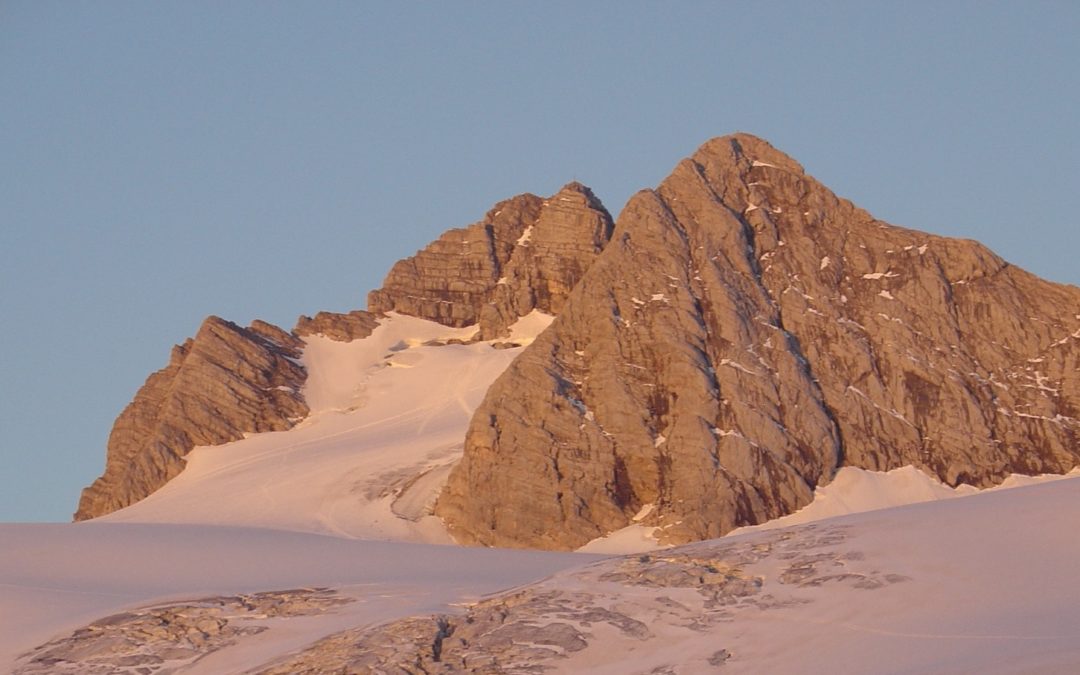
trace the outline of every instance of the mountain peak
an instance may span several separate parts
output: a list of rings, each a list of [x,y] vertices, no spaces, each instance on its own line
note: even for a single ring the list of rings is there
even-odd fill
[[[582,204],[596,210],[607,210],[589,187],[575,180],[564,185],[552,198],[553,199],[561,197],[574,199],[575,198],[583,199]]]
[[[633,523],[652,528],[661,541],[672,543],[716,537],[740,525],[759,523],[797,510],[843,465],[882,471],[912,465],[951,485],[988,486],[1012,473],[1063,473],[1077,464],[1080,426],[1080,289],[1055,285],[1006,265],[981,245],[895,227],[875,219],[808,176],[799,164],[756,136],[738,134],[710,140],[677,167],[658,187],[635,194],[618,219],[616,242],[597,257],[551,327],[537,338],[495,383],[472,419],[462,460],[453,471],[437,509],[459,540],[490,545],[570,549]]]
[[[447,232],[414,256],[394,264],[382,288],[368,296],[371,311],[301,317],[293,334],[259,321],[247,328],[210,316],[194,337],[174,349],[168,367],[152,375],[113,427],[105,475],[84,492],[77,519],[95,516],[140,500],[179,472],[191,447],[234,441],[246,433],[289,428],[310,412],[301,392],[308,375],[298,361],[310,335],[345,342],[371,336],[383,312],[394,311],[456,327],[475,327],[474,339],[501,339],[518,320],[535,312],[559,316],[531,342],[488,390],[465,435],[464,456],[452,471],[435,510],[463,543],[570,549],[634,523],[668,544],[707,538],[798,510],[844,466],[880,471],[911,465],[949,484],[990,485],[1010,473],[1062,473],[1077,464],[1080,411],[1080,289],[1050,284],[1011,266],[975,242],[945,238],[888,225],[830,192],[792,159],[754,135],[734,134],[706,142],[655,188],[636,193],[615,223],[589,188],[574,180],[546,199],[526,193],[498,203],[477,223]]]
[[[688,159],[699,164],[721,163],[730,168],[738,168],[740,174],[745,174],[747,170],[756,167],[773,168],[804,175],[804,169],[798,162],[763,139],[748,133],[736,133],[729,135],[713,138],[700,146]]]
[[[500,203],[481,221],[464,228],[450,230],[412,257],[395,263],[381,288],[371,292],[367,298],[370,312],[395,311],[456,327],[477,325],[483,338],[501,336],[513,322],[535,309],[548,313],[557,312],[563,301],[610,238],[613,219],[589,188],[575,180],[547,199],[525,194]]]

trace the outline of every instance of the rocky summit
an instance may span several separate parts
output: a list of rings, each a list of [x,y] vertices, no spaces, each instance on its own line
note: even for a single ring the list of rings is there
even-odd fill
[[[485,545],[570,549],[634,523],[653,527],[663,543],[677,543],[717,537],[741,525],[759,523],[802,508],[841,465],[882,471],[911,464],[949,484],[991,485],[1011,473],[1063,473],[1077,464],[1080,408],[1080,289],[1047,282],[1009,264],[976,242],[941,237],[888,225],[830,192],[793,160],[754,136],[741,134],[708,141],[655,189],[636,193],[619,216],[610,242],[570,293],[554,323],[496,381],[472,419],[461,459],[436,507],[458,541]]]
[[[482,339],[501,337],[512,323],[535,309],[550,314],[559,313],[571,291],[612,236],[612,218],[588,187],[574,181],[546,200],[527,193],[496,204],[483,220],[465,228],[452,229],[417,254],[394,265],[381,288],[371,292],[367,298],[370,312],[394,311],[457,327],[478,325]]]
[[[286,430],[309,412],[299,391],[307,374],[295,360],[300,357],[303,343],[295,336],[260,320],[245,328],[216,317],[207,318],[194,338],[174,347],[168,366],[151,375],[115,423],[109,437],[105,473],[82,493],[75,520],[85,520],[120,509],[146,497],[182,471],[186,454],[197,445],[217,445],[240,439],[247,432]]]
[[[142,499],[181,471],[192,447],[225,443],[253,432],[288,429],[309,412],[301,391],[307,375],[300,361],[306,340],[315,335],[346,342],[368,337],[388,311],[459,327],[476,326],[475,339],[500,340],[517,320],[536,310],[557,316],[496,381],[471,419],[461,457],[434,507],[458,542],[483,545],[571,549],[635,523],[671,544],[717,537],[739,526],[759,523],[799,510],[843,465],[878,471],[911,465],[952,485],[990,486],[1011,474],[1063,473],[1077,465],[1080,454],[1080,289],[1046,282],[1009,264],[976,242],[945,238],[888,225],[830,192],[792,159],[752,135],[715,138],[679,164],[657,188],[636,193],[615,222],[588,187],[572,182],[547,199],[525,194],[497,203],[480,222],[449,231],[414,256],[394,264],[381,288],[369,293],[369,311],[302,317],[292,333],[259,321],[247,329],[211,316],[193,339],[175,348],[168,367],[152,375],[117,421],[110,438],[105,474],[84,491],[76,519],[94,518]]]

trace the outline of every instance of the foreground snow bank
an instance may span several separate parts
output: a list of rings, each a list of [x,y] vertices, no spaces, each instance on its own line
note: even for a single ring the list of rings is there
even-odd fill
[[[397,671],[401,669],[465,672],[480,663],[500,672],[625,673],[697,674],[702,672],[796,674],[879,673],[1073,673],[1080,667],[1080,586],[1074,579],[1080,539],[1071,535],[1080,525],[1080,479],[1075,478],[1012,490],[986,491],[968,498],[939,500],[713,540],[652,553],[624,556],[557,573],[552,578],[476,603],[462,616],[420,617],[346,631],[289,657],[260,673]],[[427,645],[444,635],[437,656]]]
[[[257,636],[256,648],[240,660],[249,665],[302,646],[332,631],[413,613],[446,610],[448,604],[477,599],[481,595],[533,580],[592,558],[579,555],[454,547],[394,542],[359,541],[315,534],[247,528],[186,525],[91,522],[72,524],[0,524],[0,672],[11,672],[10,664],[17,655],[67,631],[119,611],[174,599],[193,599],[216,595],[317,587],[332,588],[355,601],[320,619],[287,624]],[[211,668],[201,672],[228,672]]]
[[[598,631],[587,646],[559,665],[564,672],[619,673],[671,668],[674,673],[707,672],[719,662],[725,673],[1080,673],[1080,584],[1076,583],[1076,562],[1080,557],[1080,478],[1073,477],[1014,489],[989,490],[960,499],[938,500],[840,517],[792,527],[749,533],[629,558],[619,564],[628,587],[618,593],[618,608],[646,625],[652,637],[642,642],[618,631]],[[565,572],[549,583],[566,586],[560,579],[577,573]],[[693,574],[676,574],[683,567]]]
[[[727,536],[809,523],[840,516],[866,512],[910,504],[975,495],[985,491],[966,484],[952,488],[912,466],[908,466],[885,472],[876,472],[850,467],[841,468],[831,482],[816,489],[814,499],[809,505],[792,514],[758,525],[738,528]],[[656,528],[635,524],[592,541],[577,550],[581,552],[617,554],[652,551],[667,548],[655,539]],[[1080,476],[1080,468],[1065,475],[1050,474],[1035,476],[1012,475],[1000,484],[986,490],[993,491],[1031,485]]]
[[[262,626],[262,632],[234,631],[235,643],[202,644],[203,656],[183,655],[189,673],[395,672],[423,667],[453,672],[488,666],[508,672],[701,673],[722,666],[725,673],[1067,673],[1080,667],[1080,584],[1075,583],[1075,563],[1080,554],[1080,477],[874,511],[789,527],[742,534],[657,552],[582,562],[572,554],[548,554],[348,540],[305,534],[187,526],[92,524],[56,526],[4,526],[0,535],[15,545],[0,555],[0,608],[0,655],[12,655],[54,637],[52,643],[18,662],[16,673],[77,672],[93,658],[116,659],[117,632],[130,625],[138,638],[154,608],[114,616],[90,630],[73,631],[81,619],[153,598],[175,625],[202,625],[199,612],[212,614],[210,594],[262,590],[254,604],[284,598],[321,607],[320,612],[295,618],[227,616],[231,627]],[[554,576],[480,600],[478,592],[552,572]],[[159,654],[143,652],[138,657],[176,659],[176,648],[160,641]],[[453,612],[442,603],[471,598],[479,601]],[[58,652],[83,660],[68,665],[49,660]],[[237,598],[223,599],[233,613]]]

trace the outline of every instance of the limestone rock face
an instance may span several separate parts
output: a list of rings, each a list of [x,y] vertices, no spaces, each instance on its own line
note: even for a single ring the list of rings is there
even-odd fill
[[[306,375],[303,367],[294,360],[300,357],[303,344],[297,337],[261,320],[245,328],[213,316],[205,320],[195,337],[174,348],[168,366],[151,375],[115,423],[108,444],[105,473],[83,492],[75,518],[82,521],[123,508],[151,494],[182,470],[187,453],[197,445],[218,445],[243,438],[243,433],[286,430],[309,413],[300,391]]]
[[[296,336],[303,337],[314,335],[321,335],[339,342],[347,342],[368,337],[378,325],[378,315],[361,310],[356,310],[348,313],[318,312],[314,318],[306,316],[299,317],[297,324],[293,331]]]
[[[259,320],[246,329],[211,316],[193,339],[175,348],[168,366],[152,375],[118,419],[110,436],[105,474],[83,492],[75,520],[91,518],[125,507],[151,494],[183,469],[185,455],[196,445],[218,445],[242,438],[244,433],[287,429],[309,412],[300,392],[307,374],[297,362],[306,336],[319,335],[346,342],[370,336],[382,312],[394,311],[454,326],[478,325],[482,339],[504,336],[512,323],[536,308],[549,314],[560,310],[568,294],[610,238],[613,225],[611,217],[586,186],[571,182],[549,200],[526,194],[498,203],[480,223],[448,232],[412,258],[398,262],[389,273],[384,288],[370,293],[371,312],[359,310],[343,314],[322,311],[313,317],[301,316],[292,334]]]
[[[949,484],[990,485],[1011,473],[1065,472],[1078,463],[1080,418],[1080,289],[1046,282],[1008,264],[976,242],[944,238],[888,225],[835,195],[803,171],[801,166],[760,139],[742,134],[711,140],[678,166],[658,188],[637,193],[620,216],[611,241],[569,295],[556,320],[492,386],[470,425],[463,459],[453,472],[436,508],[460,541],[487,545],[571,548],[634,522],[657,527],[662,539],[674,543],[709,538],[797,510],[842,464],[881,471],[911,464]]]
[[[549,313],[558,313],[570,292],[611,237],[613,224],[610,215],[587,187],[572,182],[546,200],[527,193],[499,203],[481,221],[464,228],[450,230],[415,256],[395,263],[381,289],[373,290],[367,298],[370,312],[395,311],[456,327],[479,324],[482,339],[497,338],[518,318],[536,309]]]

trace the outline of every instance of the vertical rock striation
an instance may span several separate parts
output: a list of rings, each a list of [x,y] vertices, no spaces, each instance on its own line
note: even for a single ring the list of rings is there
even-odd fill
[[[610,237],[613,220],[587,187],[572,182],[548,200],[526,194],[498,203],[479,224],[450,231],[412,258],[396,263],[382,288],[370,294],[371,312],[359,310],[344,314],[321,312],[312,317],[301,316],[292,334],[260,321],[245,329],[215,317],[208,318],[194,339],[174,348],[169,365],[151,376],[116,422],[109,440],[105,473],[83,492],[75,519],[83,520],[118,510],[149,495],[183,470],[185,456],[197,445],[218,445],[239,439],[246,433],[288,429],[309,412],[300,392],[307,375],[298,362],[306,336],[319,335],[346,342],[367,337],[377,326],[380,313],[391,310],[455,326],[477,325],[483,339],[504,336],[511,324],[534,309],[550,313],[558,311],[569,293]]]
[[[74,520],[86,520],[128,506],[158,489],[183,469],[185,456],[197,445],[217,445],[240,439],[246,433],[288,429],[309,412],[300,392],[306,371],[296,360],[300,355],[303,343],[295,336],[260,320],[245,328],[216,317],[207,318],[194,338],[174,347],[169,364],[149,378],[117,420],[109,437],[105,473],[83,492]]]
[[[446,233],[415,256],[394,265],[381,288],[369,294],[369,311],[301,317],[293,334],[260,321],[245,329],[212,316],[194,338],[175,348],[168,366],[151,376],[118,420],[110,437],[105,474],[83,492],[76,520],[108,513],[145,497],[180,472],[192,447],[236,441],[246,433],[287,429],[309,412],[300,392],[306,375],[298,361],[306,335],[349,341],[369,336],[382,312],[394,311],[458,327],[475,325],[482,340],[505,336],[511,324],[535,309],[558,316],[493,386],[470,423],[464,453],[436,507],[461,542],[568,549],[632,523],[657,527],[663,541],[677,543],[712,537],[797,510],[844,464],[878,471],[913,465],[951,484],[989,485],[1012,473],[1064,472],[1077,464],[1080,408],[1080,289],[1048,283],[1008,264],[976,242],[944,238],[887,225],[830,192],[794,161],[759,139],[741,134],[708,141],[656,188],[633,196],[616,223],[588,188],[572,182],[548,199],[525,194],[499,203],[478,223]]]
[[[482,339],[501,337],[515,320],[535,309],[551,314],[558,312],[572,289],[610,238],[613,225],[610,215],[587,187],[574,181],[546,200],[527,193],[499,203],[480,221],[464,228],[450,230],[417,254],[394,265],[381,288],[371,292],[367,298],[370,312],[394,311],[457,327],[479,324]]]
[[[707,538],[794,511],[843,464],[881,471],[911,464],[951,484],[989,485],[1012,473],[1064,472],[1077,464],[1080,396],[1080,289],[1046,282],[1006,263],[976,242],[943,238],[887,225],[835,195],[804,172],[801,166],[760,139],[743,134],[710,140],[655,189],[637,193],[620,216],[612,239],[569,296],[556,320],[493,385],[471,422],[463,457],[436,507],[461,542],[568,549],[635,522],[659,527],[662,539],[675,543]]]

